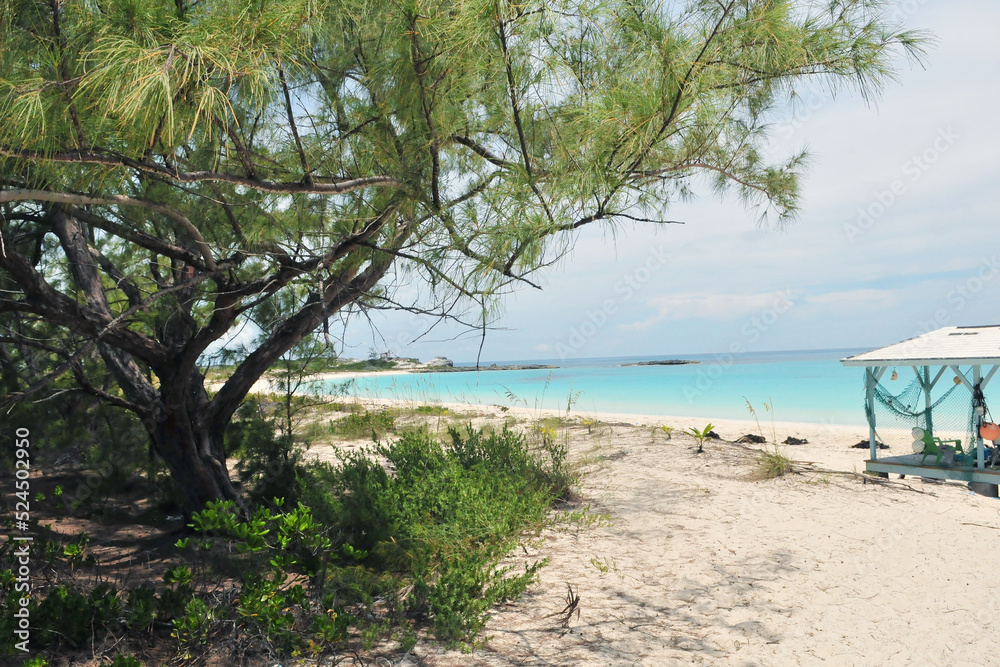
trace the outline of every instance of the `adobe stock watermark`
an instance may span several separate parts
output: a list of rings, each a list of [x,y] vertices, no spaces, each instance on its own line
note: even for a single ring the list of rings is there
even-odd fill
[[[941,157],[952,148],[961,136],[949,127],[945,129],[940,129],[931,144],[921,152],[910,157],[901,167],[903,177],[894,179],[887,188],[876,193],[874,201],[858,209],[856,221],[843,224],[843,230],[849,243],[854,243],[875,225],[894,205],[900,197],[908,191],[909,185],[918,181]]]
[[[890,16],[893,21],[900,21],[909,17],[916,13],[922,6],[926,4],[927,0],[902,0],[892,8]]]
[[[665,266],[670,256],[662,245],[650,249],[649,255],[644,262],[614,284],[613,290],[617,297],[605,299],[597,309],[587,311],[585,320],[570,328],[565,342],[558,342],[555,347],[560,359],[564,359],[583,348],[608,322],[611,317],[617,313],[621,305],[631,300],[652,278],[654,274]]]
[[[28,532],[30,527],[31,472],[30,435],[29,429],[21,427],[15,430],[15,496],[17,500],[15,504],[15,529],[22,534],[9,536],[11,540],[18,543],[12,554],[16,560],[14,592],[21,595],[12,596],[11,605],[17,610],[13,612],[13,632],[16,640],[14,646],[19,652],[28,652],[30,637],[30,608],[31,578],[30,561],[32,536],[23,534]]]
[[[703,364],[699,367],[697,377],[693,384],[686,385],[683,389],[683,393],[688,403],[692,404],[702,395],[743,355],[747,352],[747,344],[756,342],[779,321],[782,316],[794,307],[794,301],[789,288],[775,293],[770,306],[764,309],[757,315],[752,317],[743,324],[740,331],[742,337],[733,341],[726,352],[717,354],[711,364]]]

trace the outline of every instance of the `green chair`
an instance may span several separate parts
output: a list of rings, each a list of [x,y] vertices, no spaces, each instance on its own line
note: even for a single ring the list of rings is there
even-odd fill
[[[913,427],[912,434],[914,439],[913,446],[914,452],[922,454],[921,463],[922,465],[928,456],[935,455],[935,465],[940,466],[944,453],[941,448],[947,446],[952,442],[956,453],[964,453],[961,440],[943,440],[934,436],[929,432],[919,427]]]

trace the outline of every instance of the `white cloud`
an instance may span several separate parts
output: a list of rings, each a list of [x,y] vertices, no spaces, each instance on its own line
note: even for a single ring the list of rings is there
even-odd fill
[[[819,305],[834,306],[848,305],[854,307],[865,305],[892,305],[896,300],[896,295],[894,291],[874,289],[857,289],[846,291],[830,292],[813,296],[809,296],[804,299],[807,303]]]
[[[642,321],[622,324],[617,327],[624,331],[647,331],[654,325],[668,320],[709,319],[727,322],[740,319],[759,313],[787,300],[788,291],[750,294],[678,294],[650,299],[647,304],[656,309],[656,313]]]

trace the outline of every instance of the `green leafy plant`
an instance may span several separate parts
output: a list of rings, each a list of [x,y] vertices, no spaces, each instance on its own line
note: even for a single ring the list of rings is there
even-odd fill
[[[352,620],[350,616],[332,609],[326,609],[312,617],[310,632],[326,643],[335,645],[345,640]]]
[[[241,517],[233,502],[209,502],[205,509],[193,515],[191,526],[199,533],[210,535],[206,540],[224,543],[226,552],[238,554],[241,560],[243,573],[238,601],[235,608],[244,632],[261,640],[281,654],[293,654],[307,647],[306,636],[295,630],[296,618],[311,616],[312,608],[305,585],[291,581],[293,575],[306,575],[308,581],[322,588],[325,581],[329,555],[334,549],[325,527],[316,521],[310,509],[300,504],[292,510],[276,512],[267,507],[259,507],[248,520]],[[274,504],[278,509],[284,506],[284,501],[275,498]]]
[[[355,439],[370,438],[374,441],[396,430],[395,414],[388,410],[381,410],[373,412],[367,410],[359,413],[353,413],[331,422],[331,428],[333,432],[344,437]]]
[[[172,621],[173,629],[171,636],[176,637],[181,647],[190,648],[203,645],[207,642],[213,619],[213,612],[204,601],[197,597],[193,597],[187,601],[182,614]]]
[[[414,412],[419,415],[426,415],[443,416],[449,414],[449,409],[443,406],[431,405],[422,405],[415,408]]]
[[[101,631],[119,618],[121,610],[121,602],[116,591],[106,583],[99,584],[88,594],[65,585],[59,585],[50,590],[32,613],[32,622],[41,628],[38,639],[43,646],[63,642],[73,647],[79,647],[96,632]]]
[[[128,629],[134,631],[146,631],[152,628],[153,624],[157,617],[157,598],[155,589],[147,585],[141,585],[129,591],[125,608],[125,624]]]
[[[657,433],[663,433],[666,437],[667,440],[672,439],[672,434],[675,429],[672,426],[662,425],[652,427],[651,432],[651,437],[654,441]]]
[[[688,433],[694,437],[698,446],[696,453],[702,453],[704,443],[708,438],[714,426],[710,423],[700,430],[696,428],[692,427],[687,430]]]
[[[520,542],[522,532],[531,526],[540,526],[553,499],[566,490],[567,474],[562,450],[543,447],[533,452],[523,436],[506,429],[497,432],[468,429],[463,432],[453,429],[443,445],[424,432],[408,432],[391,445],[379,446],[367,455],[355,454],[348,458],[342,470],[343,516],[339,529],[353,549],[367,550],[366,565],[375,568],[412,570],[412,590],[406,603],[410,610],[429,614],[435,634],[445,640],[472,643],[484,624],[488,608],[497,601],[518,595],[534,578],[540,562],[518,573],[499,564]],[[393,474],[373,461],[373,454],[388,462]]]
[[[94,557],[88,553],[88,549],[90,538],[86,532],[81,532],[77,537],[76,541],[65,545],[63,548],[62,556],[70,565],[74,569],[82,565],[90,565],[94,564]]]
[[[242,584],[237,611],[249,628],[260,634],[268,643],[282,653],[288,654],[304,646],[305,638],[294,630],[296,615],[292,610],[293,606],[306,607],[306,594],[302,585],[284,586],[284,578],[268,578],[256,576],[245,577]]]
[[[157,618],[174,619],[183,614],[188,603],[194,594],[192,585],[193,581],[193,572],[186,566],[175,566],[167,569],[162,580],[168,587],[161,592],[157,597],[155,614]]]

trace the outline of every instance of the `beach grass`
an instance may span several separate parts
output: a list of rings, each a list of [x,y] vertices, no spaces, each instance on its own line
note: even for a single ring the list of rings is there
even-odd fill
[[[772,451],[764,450],[758,455],[757,464],[751,474],[751,479],[764,480],[777,478],[791,472],[794,468],[792,460],[780,452],[776,445]]]

